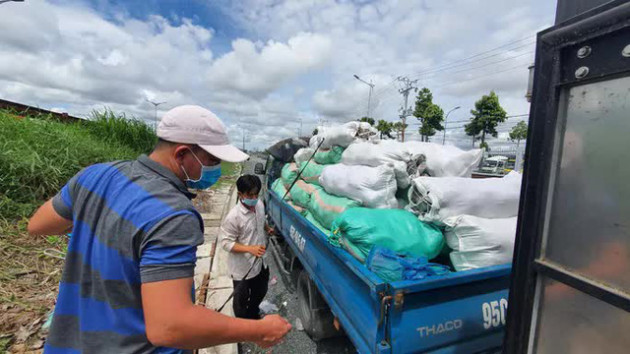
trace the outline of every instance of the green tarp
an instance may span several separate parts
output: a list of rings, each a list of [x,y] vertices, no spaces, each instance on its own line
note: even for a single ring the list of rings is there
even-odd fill
[[[282,178],[281,180],[280,178],[275,180],[272,184],[272,190],[281,198],[283,198],[287,191],[287,190],[283,183]],[[290,199],[290,195],[288,195],[286,199]]]
[[[344,148],[339,146],[333,146],[331,149],[323,151],[319,151],[315,153],[314,158],[315,162],[322,165],[335,164],[340,162],[343,154]]]
[[[319,182],[319,178],[325,166],[316,163],[312,161],[308,162],[304,162],[300,165],[300,169],[303,170],[300,178],[308,183],[320,186]]]
[[[287,188],[294,182],[297,177],[298,173],[298,168],[295,163],[288,163],[283,166],[283,167],[281,171],[281,177],[284,184]]]
[[[330,230],[327,229],[323,226],[315,219],[311,213],[307,211],[305,214],[305,218],[326,235],[328,236],[330,234]]]
[[[314,192],[322,188],[315,185],[309,184],[301,180],[300,180],[292,187],[290,192],[291,196],[291,200],[297,205],[306,208],[310,207],[311,196]]]
[[[360,202],[355,201],[347,198],[331,195],[327,193],[322,189],[319,189],[312,193],[310,203],[308,208],[315,218],[317,220],[326,228],[330,229],[334,220],[341,214],[348,209],[355,208],[360,206]]]
[[[441,231],[435,226],[421,222],[416,216],[406,210],[394,209],[381,209],[353,208],[347,210],[336,219],[332,225],[329,240],[332,244],[344,248],[359,260],[364,261],[373,246],[377,245],[391,250],[397,253],[415,257],[423,256],[432,259],[438,255],[446,244]]]

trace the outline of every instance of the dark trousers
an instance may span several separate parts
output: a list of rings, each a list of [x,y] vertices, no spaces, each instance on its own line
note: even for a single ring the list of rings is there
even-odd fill
[[[254,319],[259,319],[259,305],[263,300],[268,290],[269,272],[269,267],[263,267],[259,274],[253,278],[241,281],[239,280],[233,280],[234,289],[233,306],[235,316],[239,318]]]

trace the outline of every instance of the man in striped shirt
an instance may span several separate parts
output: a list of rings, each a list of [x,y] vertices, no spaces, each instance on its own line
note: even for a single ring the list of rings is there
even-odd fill
[[[28,231],[34,235],[58,234],[73,229],[69,246],[50,332],[44,349],[46,353],[181,353],[188,349],[202,348],[225,343],[251,341],[268,348],[280,341],[292,326],[277,314],[256,321],[232,318],[194,304],[194,290],[193,277],[197,246],[203,242],[203,220],[190,202],[193,195],[187,187],[207,189],[220,177],[220,160],[235,162],[244,161],[248,156],[230,145],[222,122],[211,112],[199,106],[179,106],[166,113],[157,130],[159,141],[154,151],[148,156],[144,155],[133,161],[120,161],[89,166],[73,177],[57,195],[40,207],[29,222]]]

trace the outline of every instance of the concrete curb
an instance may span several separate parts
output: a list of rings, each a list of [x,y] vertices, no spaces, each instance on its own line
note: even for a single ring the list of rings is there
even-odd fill
[[[217,234],[214,239],[210,255],[210,261],[208,266],[209,274],[207,282],[207,290],[205,298],[205,307],[214,310],[221,306],[232,293],[233,289],[233,285],[232,280],[227,271],[227,253],[217,243],[219,242],[218,235],[219,230],[212,228]],[[232,343],[199,350],[199,354],[238,354],[238,347],[236,343]],[[236,189],[232,186],[225,204],[224,203],[221,220],[225,217],[231,208],[236,204],[237,196]],[[233,317],[234,316],[231,299],[220,313]]]

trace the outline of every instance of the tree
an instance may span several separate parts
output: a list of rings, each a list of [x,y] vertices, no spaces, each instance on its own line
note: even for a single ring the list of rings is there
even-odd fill
[[[362,117],[362,118],[358,120],[361,122],[367,122],[371,125],[374,126],[375,124],[375,120],[373,118],[367,117]]]
[[[518,142],[517,143],[517,150],[520,144],[520,140],[523,140],[527,138],[527,134],[528,128],[527,123],[523,122],[525,121],[520,121],[513,127],[509,134],[510,140]]]
[[[471,117],[471,122],[464,126],[466,135],[471,136],[472,138],[472,146],[474,149],[475,143],[475,141],[479,139],[478,136],[480,132],[480,129],[474,121],[473,122]]]
[[[470,123],[475,123],[470,129],[471,133],[476,133],[475,135],[481,133],[481,142],[484,143],[486,134],[489,134],[494,137],[499,136],[496,128],[499,123],[503,123],[507,118],[507,114],[501,106],[499,102],[499,98],[494,91],[491,91],[489,95],[485,95],[475,103],[475,109],[470,111],[473,116]]]
[[[490,151],[490,148],[487,142],[482,142],[480,145],[480,149],[485,149],[486,151]]]
[[[428,141],[428,137],[436,134],[436,131],[440,131],[445,130],[441,123],[444,121],[444,111],[437,105],[433,103],[432,99],[433,99],[431,91],[425,87],[420,90],[416,98],[415,108],[413,114],[421,123],[421,127],[419,128],[419,132],[422,138],[421,141]]]
[[[391,133],[394,128],[394,123],[385,121],[386,120],[379,120],[376,126],[376,128],[380,133],[380,138],[382,139],[384,134],[385,135],[390,138],[392,138]]]
[[[312,133],[313,137],[314,136],[318,134],[318,130],[319,129],[315,128]]]
[[[400,134],[401,136],[403,130],[407,129],[408,125],[409,124],[404,124],[401,122],[396,122],[394,123],[393,124],[393,131],[396,132],[397,138],[398,139],[400,138]]]

